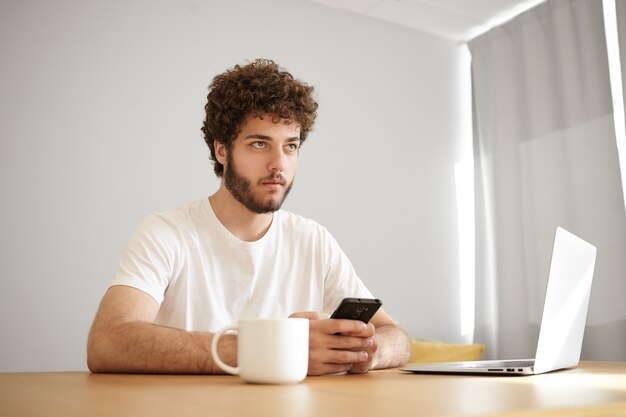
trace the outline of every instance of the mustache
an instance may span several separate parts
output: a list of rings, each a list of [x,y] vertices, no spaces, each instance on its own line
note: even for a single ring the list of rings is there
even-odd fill
[[[267,177],[260,179],[258,182],[259,185],[267,183],[278,183],[282,185],[286,185],[286,179],[281,175],[283,174],[279,174],[277,175],[271,175]]]

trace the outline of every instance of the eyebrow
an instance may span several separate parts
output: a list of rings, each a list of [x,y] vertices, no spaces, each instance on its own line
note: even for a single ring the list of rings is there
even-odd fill
[[[268,140],[270,141],[274,139],[270,136],[261,134],[252,133],[254,134],[247,135],[244,139],[255,139]],[[294,136],[296,137],[291,137],[287,138],[287,142],[292,142],[301,141],[301,138],[298,136]]]

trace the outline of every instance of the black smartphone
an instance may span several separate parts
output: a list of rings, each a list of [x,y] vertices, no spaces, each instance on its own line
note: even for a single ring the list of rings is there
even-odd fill
[[[358,298],[344,298],[338,307],[332,314],[330,318],[335,319],[346,319],[359,320],[367,324],[376,312],[382,305],[382,301],[378,299]]]

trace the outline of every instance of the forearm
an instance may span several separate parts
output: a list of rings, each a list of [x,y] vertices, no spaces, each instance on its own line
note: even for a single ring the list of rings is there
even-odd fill
[[[210,347],[213,335],[209,333],[189,332],[145,322],[128,322],[110,326],[102,325],[94,325],[89,335],[88,348],[88,367],[93,372],[165,373],[175,373],[220,374],[224,372],[213,362],[210,351]],[[222,361],[235,366],[237,345],[236,337],[232,335],[223,335],[218,348]]]
[[[408,336],[399,326],[388,324],[376,328],[375,340],[378,346],[378,348],[374,356],[371,369],[380,369],[396,367],[404,365],[408,360],[410,356],[410,340]]]

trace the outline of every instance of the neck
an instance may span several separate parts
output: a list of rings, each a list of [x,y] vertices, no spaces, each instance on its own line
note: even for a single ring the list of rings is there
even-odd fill
[[[262,238],[269,229],[273,218],[273,213],[259,214],[252,212],[235,199],[222,182],[222,184],[216,193],[209,197],[209,201],[216,216],[221,223],[235,236],[243,241],[252,242]]]

